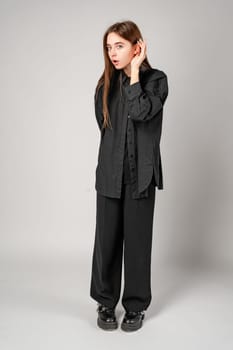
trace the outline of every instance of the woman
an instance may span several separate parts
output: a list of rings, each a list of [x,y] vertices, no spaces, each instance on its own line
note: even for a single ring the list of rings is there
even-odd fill
[[[92,298],[96,300],[98,305],[97,309],[98,313],[97,323],[102,329],[111,330],[118,327],[115,311],[120,295],[121,286],[123,247],[124,249],[124,289],[122,299],[122,304],[125,310],[125,314],[121,324],[121,329],[127,331],[133,331],[142,327],[145,312],[151,301],[151,254],[153,219],[155,196],[155,187],[163,189],[162,167],[160,153],[160,141],[162,125],[163,106],[168,94],[167,75],[162,71],[151,67],[146,56],[146,44],[137,25],[131,21],[113,23],[106,31],[103,38],[103,46],[105,65],[104,71],[98,82],[95,92],[95,113],[101,136],[100,141],[95,187],[97,194],[96,228],[92,262],[92,270],[90,294]]]

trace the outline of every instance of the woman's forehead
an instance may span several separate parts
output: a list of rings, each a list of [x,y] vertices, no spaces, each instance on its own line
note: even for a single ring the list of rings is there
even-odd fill
[[[107,44],[111,45],[115,45],[121,43],[125,44],[129,43],[129,41],[125,39],[116,33],[112,32],[114,33],[109,33],[107,37]]]

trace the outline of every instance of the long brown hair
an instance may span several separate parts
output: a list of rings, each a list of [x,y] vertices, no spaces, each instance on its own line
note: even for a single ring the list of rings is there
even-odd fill
[[[115,70],[116,70],[111,61],[108,54],[107,47],[107,38],[108,34],[114,32],[116,33],[125,39],[131,42],[132,45],[136,44],[139,38],[143,39],[142,35],[138,27],[134,22],[130,21],[125,21],[121,22],[117,22],[113,24],[108,28],[104,34],[103,39],[103,50],[105,66],[104,71],[99,79],[95,91],[95,95],[97,99],[97,94],[102,84],[103,84],[102,102],[103,108],[103,115],[104,119],[102,128],[111,127],[112,129],[111,125],[108,107],[108,97],[111,79],[113,75]],[[148,61],[147,55],[141,65],[142,67],[147,68],[152,68]]]

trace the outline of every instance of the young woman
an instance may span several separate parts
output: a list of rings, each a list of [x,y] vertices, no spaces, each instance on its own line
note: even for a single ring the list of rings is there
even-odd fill
[[[138,329],[142,326],[145,313],[152,299],[151,290],[151,253],[153,220],[155,197],[155,186],[163,190],[163,180],[160,150],[160,141],[162,126],[163,106],[168,94],[167,75],[162,71],[151,67],[146,56],[146,44],[137,25],[131,21],[113,23],[106,31],[103,38],[103,46],[105,66],[104,71],[98,82],[95,92],[95,113],[100,133],[100,142],[96,175],[95,188],[97,192],[96,228],[92,262],[92,269],[90,295],[97,303],[98,316],[97,321],[98,326],[106,330],[116,329],[118,325],[115,313],[115,309],[120,297],[122,270],[122,258],[124,258],[124,289],[121,303],[126,311],[120,327],[126,331],[133,331]]]

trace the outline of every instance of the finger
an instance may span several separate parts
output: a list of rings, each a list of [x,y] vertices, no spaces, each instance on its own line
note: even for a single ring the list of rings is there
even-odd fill
[[[145,52],[146,50],[146,46],[144,44],[141,48],[141,52]]]
[[[140,46],[141,50],[145,50],[146,48],[146,44],[145,43],[141,43]]]
[[[140,45],[143,44],[143,41],[140,37],[137,41]]]
[[[144,39],[144,44],[143,42],[145,49],[147,47],[147,43]]]
[[[137,40],[139,41],[137,42],[142,43],[146,43],[146,42],[145,38],[143,41],[142,38],[141,38]]]

